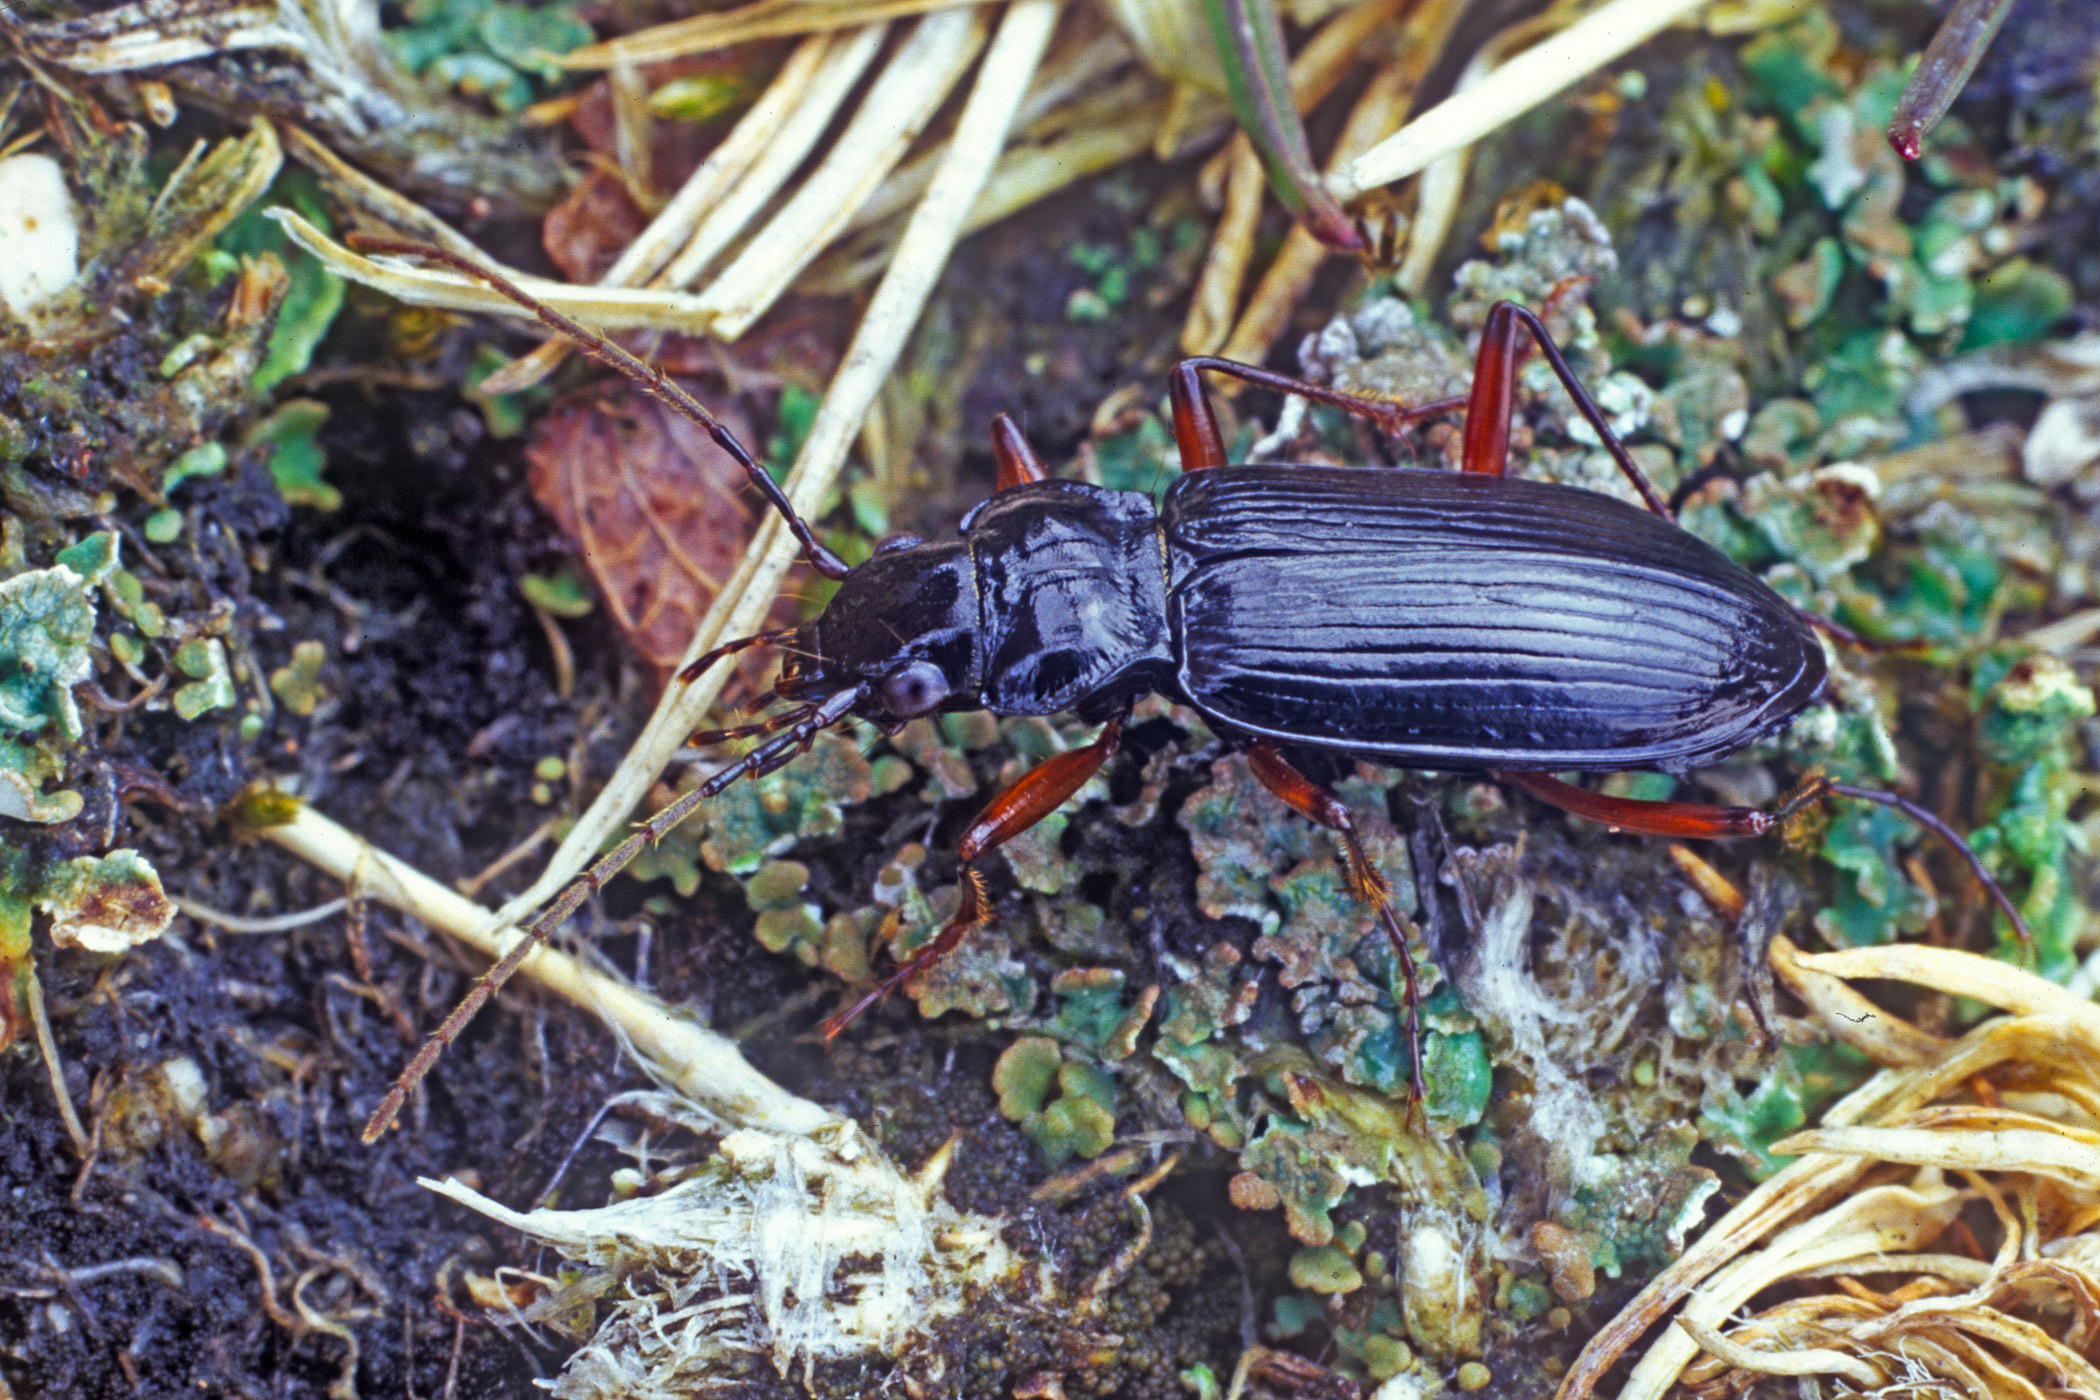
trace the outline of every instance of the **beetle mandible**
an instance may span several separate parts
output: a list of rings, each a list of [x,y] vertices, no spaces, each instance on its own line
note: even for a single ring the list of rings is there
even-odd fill
[[[1069,712],[1102,725],[1094,741],[1049,758],[986,806],[959,841],[961,905],[937,936],[825,1027],[827,1037],[947,954],[993,912],[979,861],[1062,805],[1116,752],[1135,699],[1156,692],[1189,706],[1247,757],[1268,790],[1340,842],[1353,893],[1376,912],[1405,978],[1413,1096],[1421,1095],[1416,970],[1384,880],[1367,858],[1346,805],[1291,764],[1285,748],[1324,750],[1390,767],[1489,774],[1545,803],[1627,832],[1698,840],[1762,835],[1804,805],[1835,796],[1892,805],[1952,845],[2028,944],[2025,921],[1964,840],[1935,815],[1898,794],[1812,778],[1772,809],[1609,797],[1550,776],[1559,771],[1683,770],[1719,760],[1772,733],[1819,697],[1827,676],[1816,624],[1727,556],[1679,528],[1533,312],[1506,300],[1488,312],[1469,395],[1407,407],[1213,357],[1181,360],[1168,384],[1181,475],[1156,509],[1150,496],[1050,478],[1011,416],[992,420],[997,490],[963,519],[957,541],[891,537],[856,568],[825,547],[739,440],[662,373],[537,302],[492,272],[438,249],[366,238],[363,247],[436,258],[487,282],[705,428],[785,520],[811,567],[840,586],[814,621],[721,644],[683,670],[684,681],[753,646],[781,647],[780,713],[694,740],[765,739],[649,820],[569,887],[425,1045],[366,1130],[374,1138],[436,1055],[524,953],[632,857],[733,782],[783,768],[824,730],[856,716],[886,733],[935,712],[983,709],[1005,717]],[[1461,470],[1231,464],[1200,377],[1207,372],[1334,406],[1390,432],[1431,416],[1464,412]],[[1590,490],[1506,476],[1516,377],[1527,335],[1646,505],[1644,509]]]

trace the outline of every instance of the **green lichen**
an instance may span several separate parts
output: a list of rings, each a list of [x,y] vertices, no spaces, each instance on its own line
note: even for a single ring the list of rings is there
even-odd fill
[[[176,670],[192,679],[176,688],[173,698],[173,708],[182,719],[191,722],[212,711],[233,706],[237,698],[225,643],[217,637],[192,638],[178,646],[172,659]]]
[[[1056,1041],[1044,1036],[1025,1036],[1016,1040],[1003,1051],[994,1067],[993,1088],[998,1096],[1000,1113],[1011,1121],[1020,1122],[1037,1112],[1047,1103],[1062,1060],[1062,1054]]]
[[[290,504],[326,511],[336,510],[341,504],[341,491],[321,478],[327,459],[317,435],[330,414],[327,406],[314,399],[294,399],[284,402],[249,431],[243,445],[267,444],[271,450],[269,468],[280,493]]]
[[[303,717],[311,716],[328,693],[321,681],[321,671],[326,659],[326,648],[323,643],[310,639],[295,643],[290,662],[270,674],[268,683],[271,691],[292,715]]]
[[[71,790],[46,791],[48,785],[64,778],[67,752],[80,742],[84,729],[72,686],[89,677],[94,667],[89,647],[94,634],[97,610],[90,590],[95,574],[85,576],[64,562],[46,569],[23,572],[0,581],[0,816],[45,824],[69,820],[80,812],[83,798]],[[114,567],[114,537],[99,535],[108,552],[76,548],[75,561],[88,565],[88,554],[97,554],[103,562],[90,568]]]
[[[386,37],[401,65],[468,99],[483,102],[501,114],[520,111],[534,99],[535,83],[552,84],[563,76],[557,56],[590,42],[593,31],[566,6],[530,7],[498,0],[413,0],[406,8],[407,24],[388,29]]]
[[[817,965],[824,951],[826,932],[819,907],[801,897],[809,879],[809,868],[795,861],[773,861],[761,867],[745,883],[746,900],[757,916],[753,934],[770,952],[791,954],[807,966]]]
[[[1097,1066],[1080,1059],[1066,1058],[1057,1041],[1045,1036],[1026,1036],[1015,1041],[1002,1053],[994,1069],[992,1081],[1002,1115],[1017,1124],[1037,1147],[1047,1164],[1056,1166],[1075,1158],[1096,1158],[1113,1143],[1118,1095],[1114,1079]]]
[[[1107,1062],[1127,1059],[1135,1052],[1140,1035],[1159,996],[1158,988],[1145,988],[1132,997],[1125,994],[1126,975],[1120,968],[1069,968],[1054,975],[1050,989],[1058,1001],[1058,1011],[1047,1023],[1048,1028],[1095,1058]]]
[[[118,849],[99,856],[84,856],[53,863],[42,871],[30,898],[51,917],[51,935],[57,944],[98,953],[117,953],[158,936],[171,920],[176,908],[164,894],[156,869],[135,850]]]
[[[1289,1278],[1294,1286],[1320,1295],[1335,1295],[1351,1293],[1364,1286],[1364,1277],[1346,1251],[1334,1245],[1302,1247],[1294,1253],[1288,1265]]]
[[[160,935],[175,914],[152,865],[132,849],[116,849],[105,854],[52,861],[36,861],[21,847],[0,841],[0,1051],[11,1045],[25,1031],[28,1001],[36,980],[32,936],[32,914],[39,909],[48,916],[52,943],[99,954],[117,954]]]
[[[2061,659],[2045,653],[2018,656],[2003,652],[1987,657],[1973,682],[1979,710],[1978,745],[1983,755],[2012,775],[2002,811],[1971,839],[1979,852],[2004,878],[2016,871],[2028,880],[2020,910],[2036,939],[2035,960],[2041,974],[2060,981],[2068,979],[2077,963],[2079,942],[2091,915],[2080,893],[2073,861],[2085,856],[2068,815],[2085,785],[2078,763],[2078,725],[2095,714],[2095,695]],[[2025,958],[2029,952],[2018,947],[2008,921],[1997,919],[2001,956]]]
[[[767,856],[783,852],[800,840],[834,834],[841,826],[844,807],[867,800],[871,789],[869,766],[854,738],[833,731],[819,736],[806,757],[774,773],[734,785],[706,808],[701,821],[700,856],[710,869],[746,876],[757,870]]]

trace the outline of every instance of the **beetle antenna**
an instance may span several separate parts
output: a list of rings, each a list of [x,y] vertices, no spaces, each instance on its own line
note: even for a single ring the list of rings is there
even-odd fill
[[[868,692],[865,685],[844,690],[807,709],[791,730],[759,746],[639,824],[633,833],[584,871],[525,929],[505,955],[480,978],[418,1050],[381,1101],[361,1133],[367,1145],[377,1142],[445,1049],[544,939],[643,851],[656,844],[702,804],[741,778],[762,776],[784,766],[809,747],[818,733],[842,721]]]
[[[1866,801],[1894,809],[1931,831],[1960,855],[1975,877],[2009,921],[2022,947],[2024,958],[2032,962],[2035,943],[2031,930],[2005,890],[1985,867],[1980,857],[1962,836],[1930,810],[1911,800],[1893,792],[1828,781],[1823,788],[1831,795]]]
[[[440,263],[483,283],[531,312],[542,323],[574,342],[579,350],[632,380],[642,390],[704,429],[741,467],[751,483],[783,519],[813,569],[827,579],[842,579],[850,570],[841,558],[820,542],[781,489],[726,426],[658,368],[522,290],[502,274],[458,253],[428,244],[353,233],[345,240],[354,250],[410,256]]]

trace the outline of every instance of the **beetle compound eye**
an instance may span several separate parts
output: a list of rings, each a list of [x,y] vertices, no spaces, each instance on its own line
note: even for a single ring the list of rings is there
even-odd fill
[[[924,659],[908,663],[892,672],[882,680],[880,692],[884,706],[892,715],[901,718],[914,718],[933,712],[948,698],[949,688],[945,675],[935,663]]]

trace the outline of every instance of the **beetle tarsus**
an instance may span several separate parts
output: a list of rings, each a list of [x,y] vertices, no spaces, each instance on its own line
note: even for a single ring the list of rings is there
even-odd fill
[[[2027,955],[2034,950],[2033,934],[2011,899],[1967,841],[1930,810],[1899,794],[1832,781],[1814,773],[1771,809],[1610,797],[1539,773],[1506,771],[1495,772],[1495,778],[1559,809],[1631,833],[1687,839],[1728,839],[1762,835],[1806,808],[1834,796],[1871,802],[1894,809],[1925,827],[1958,854],[1991,899],[2006,916]]]

